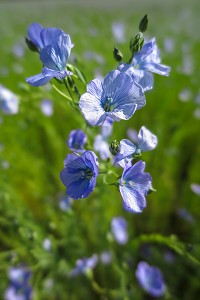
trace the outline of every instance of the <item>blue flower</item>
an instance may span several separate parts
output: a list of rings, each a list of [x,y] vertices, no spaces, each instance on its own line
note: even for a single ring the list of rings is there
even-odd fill
[[[19,268],[14,268],[10,269],[9,274],[10,281],[10,285],[6,291],[5,294],[5,299],[8,300],[12,300],[14,299],[19,300],[23,299],[24,300],[31,300],[33,295],[32,294],[32,288],[29,283],[30,277],[31,279],[31,275],[30,271],[24,268]]]
[[[149,41],[149,42],[145,43],[141,50],[137,53],[134,56],[131,63],[129,64],[120,64],[118,68],[120,71],[125,72],[129,75],[133,77],[134,81],[135,81],[140,84],[143,89],[144,92],[153,88],[153,77],[152,73],[156,73],[161,75],[168,76],[170,71],[170,67],[161,64],[160,55],[160,53],[156,44],[156,42],[155,38],[154,38]]]
[[[0,85],[0,109],[6,114],[17,114],[19,109],[19,100],[18,96],[13,93],[13,92],[6,88],[2,85]]]
[[[72,205],[73,201],[73,199],[66,194],[62,196],[61,197],[59,202],[59,206],[62,211],[69,211]]]
[[[119,189],[122,196],[123,202],[123,207],[128,211],[135,213],[140,213],[144,209],[146,205],[146,201],[145,197],[152,186],[151,183],[152,179],[149,173],[144,173],[145,164],[144,162],[140,160],[132,166],[124,169],[122,176],[119,183]]]
[[[103,135],[99,134],[95,137],[94,144],[94,150],[99,153],[100,156],[102,160],[106,160],[110,158],[111,158],[111,153],[109,149],[109,145],[106,139]]]
[[[99,134],[95,137],[94,144],[94,150],[98,152],[102,160],[106,160],[110,158],[111,158],[111,153],[109,149],[109,146],[108,139],[112,133],[112,126],[113,122],[112,119],[109,118],[108,117],[101,128],[101,134]]]
[[[93,126],[97,126],[101,125],[105,122],[108,117],[115,121],[119,121],[122,119],[126,120],[132,117],[135,111],[141,108],[145,105],[145,97],[142,88],[136,83],[133,80],[130,76],[125,73],[120,72],[117,70],[109,72],[102,83],[97,79],[92,80],[87,86],[87,92],[82,95],[80,99],[79,106],[86,120],[89,124]]]
[[[141,261],[138,265],[137,267],[136,274],[138,281],[142,288],[152,296],[155,297],[159,297],[164,295],[166,288],[161,271],[157,268],[153,266],[151,266],[147,263],[145,261]]]
[[[61,29],[57,28],[43,28],[43,26],[38,23],[32,23],[29,27],[27,31],[27,37],[28,41],[32,43],[32,44],[37,50],[39,52],[44,48],[47,46],[52,45],[52,43],[60,41],[59,40],[61,35],[66,35]],[[71,45],[71,49],[73,47],[72,43]]]
[[[127,243],[128,239],[127,227],[127,223],[125,219],[122,217],[116,217],[112,219],[111,225],[111,229],[116,241],[120,244],[122,245]]]
[[[31,84],[31,85],[36,87],[44,85],[48,83],[52,78],[56,78],[60,80],[64,79],[67,76],[73,74],[66,70],[66,65],[73,45],[71,42],[70,36],[62,31],[61,29],[57,28],[43,28],[39,23],[34,23],[29,26],[28,32],[28,38],[31,43],[36,47],[40,55],[40,60],[42,61],[43,65],[42,73],[30,77],[26,79],[27,83]]]
[[[135,154],[137,149],[137,148],[132,142],[127,139],[124,139],[120,141],[120,151],[115,155],[114,160],[114,164],[119,165],[123,168],[124,168],[127,166],[131,166],[131,162],[133,158],[133,154]]]
[[[96,184],[96,178],[98,174],[98,159],[94,152],[90,151],[85,151],[80,157],[77,153],[69,154],[65,160],[65,168],[61,171],[60,176],[63,183],[67,188],[67,193],[71,198],[75,199],[86,198],[93,191]]]
[[[114,164],[117,164],[124,168],[126,166],[130,166],[132,160],[134,155],[140,155],[142,151],[143,152],[147,151],[152,150],[157,146],[158,141],[156,136],[152,133],[144,126],[143,125],[139,131],[137,138],[137,143],[136,145],[127,139],[124,139],[120,141],[120,150],[116,155],[114,158]]]
[[[85,143],[86,145],[87,137],[86,135],[82,130],[78,129],[76,130],[72,130],[69,135],[67,142],[69,149],[76,152],[81,153],[85,151],[84,148]]]
[[[95,254],[89,258],[85,258],[79,259],[76,261],[76,265],[75,267],[69,274],[70,277],[74,277],[81,274],[85,274],[88,270],[90,270],[94,269],[98,261],[98,256]]]
[[[42,113],[48,117],[52,116],[53,112],[53,105],[52,101],[48,99],[44,99],[43,101],[42,99],[40,106]]]

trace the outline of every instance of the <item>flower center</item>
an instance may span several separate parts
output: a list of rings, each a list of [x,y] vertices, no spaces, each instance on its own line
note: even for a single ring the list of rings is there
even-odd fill
[[[112,111],[114,107],[113,102],[114,102],[112,97],[106,97],[105,103],[104,103],[103,107],[106,113],[107,112],[108,112]]]
[[[128,181],[124,180],[122,181],[121,182],[121,186],[127,185],[125,186],[129,187],[133,187],[134,186],[134,182],[132,181]]]
[[[91,179],[93,177],[93,173],[90,168],[86,168],[85,170],[81,170],[80,173],[80,178],[82,179],[86,178],[84,179]]]

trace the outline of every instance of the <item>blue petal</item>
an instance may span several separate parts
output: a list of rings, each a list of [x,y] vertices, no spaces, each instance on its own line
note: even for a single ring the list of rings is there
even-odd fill
[[[125,185],[123,186],[119,186],[120,192],[122,196],[123,200],[123,207],[128,211],[135,213],[140,213],[144,209],[146,205],[146,201],[145,197],[141,194],[134,188],[126,187]]]
[[[56,44],[51,45],[47,46],[41,50],[40,54],[40,58],[44,65],[44,67],[46,67],[53,70],[60,71],[65,69],[67,60],[63,56],[58,45]]]
[[[145,168],[145,162],[144,162],[141,160],[139,161],[132,166],[132,167],[125,170],[124,171],[122,175],[123,180],[127,181],[132,180],[132,177],[136,174],[143,172]]]
[[[169,75],[170,71],[170,67],[160,64],[152,62],[149,63],[144,65],[144,69],[148,70],[149,71],[160,75],[167,76]]]
[[[39,50],[43,48],[43,43],[42,43],[40,35],[43,28],[39,23],[32,23],[29,27],[27,32],[28,38]]]
[[[114,71],[109,72],[105,78],[103,82],[104,96],[105,97],[110,97],[112,98],[119,92],[117,91],[121,89],[121,83],[119,86],[115,81],[115,80],[118,76],[120,73],[120,71],[116,70],[112,70]]]
[[[64,33],[63,32],[61,29],[57,28],[44,28],[41,33],[41,40],[43,44],[43,47],[45,47],[50,45],[58,41],[60,36]]]
[[[85,179],[78,179],[77,181],[73,181],[70,185],[67,186],[67,194],[74,199],[86,198],[87,197],[89,193],[88,194],[88,189],[90,184],[89,180]]]
[[[98,174],[98,165],[99,167],[98,159],[95,153],[91,151],[85,151],[82,156],[83,161],[84,161],[86,166],[90,168],[90,170],[91,170],[95,173],[96,177]]]
[[[114,164],[118,164],[122,167],[124,168],[127,164],[129,164],[133,158],[132,156],[135,152],[136,150],[136,146],[130,141],[126,139],[124,139],[120,141],[120,151],[114,158]]]
[[[96,184],[96,177],[92,177],[90,180],[84,179],[80,179],[76,181],[73,181],[67,188],[67,194],[74,199],[76,199],[87,198],[92,191],[93,191]]]
[[[84,116],[84,117],[89,124],[93,126],[98,126],[102,124],[105,120],[106,118],[106,114],[100,103],[100,100],[94,96],[88,93],[86,93],[82,95],[79,102],[79,106]]]
[[[95,79],[91,81],[87,86],[87,93],[90,93],[91,94],[100,100],[102,95],[103,90],[102,85],[103,84],[99,81],[101,80]]]
[[[144,173],[145,163],[141,160],[129,168],[126,168],[123,173],[120,181],[120,185],[124,185],[128,188],[132,189],[133,188],[139,192],[141,194],[145,196],[151,187],[151,183],[152,179],[150,174],[145,172]]]
[[[154,79],[153,74],[147,71],[141,71],[143,74],[144,75],[139,78],[141,79],[136,78],[136,75],[134,75],[135,80],[142,88],[144,92],[145,92],[152,89],[154,84]],[[137,74],[136,72],[135,74]]]
[[[49,76],[54,77],[60,79],[62,79],[72,74],[71,72],[66,70],[60,71],[55,71],[47,68],[43,68],[42,73],[45,76]]]
[[[159,51],[157,47],[155,38],[154,38],[149,41],[150,42],[145,43],[140,52],[136,53],[133,60],[135,63],[133,64],[140,64],[140,62],[142,63],[143,61],[150,58],[152,59],[151,55],[152,55],[153,52],[155,52],[157,57],[159,56]],[[155,57],[155,54],[154,55]]]
[[[73,161],[79,157],[80,157],[78,154],[74,153],[70,154],[68,154],[64,161],[64,165],[66,168],[69,164],[69,163]]]
[[[126,72],[127,76],[128,75],[137,83],[142,87],[143,91],[144,92],[153,88],[153,75],[149,72],[139,69],[136,68],[130,64],[120,64],[118,68],[121,72]]]
[[[144,126],[142,126],[139,132],[138,137],[138,145],[141,151],[147,151],[152,150],[157,146],[158,142],[157,137],[153,134]]]
[[[108,116],[114,119],[123,119],[127,120],[127,119],[131,118],[135,111],[143,107],[146,103],[144,93],[140,85],[136,83],[125,73],[120,73],[120,74],[116,79],[114,83],[114,86],[120,86],[120,89],[118,89],[118,94],[114,95],[114,110],[108,113]]]
[[[43,86],[44,85],[48,83],[53,77],[54,76],[48,75],[38,74],[33,76],[32,76],[26,79],[26,82],[35,87]]]

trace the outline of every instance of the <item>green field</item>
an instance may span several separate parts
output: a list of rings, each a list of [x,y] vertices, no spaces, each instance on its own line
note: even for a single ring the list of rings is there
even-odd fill
[[[200,74],[198,64],[200,60],[200,22],[199,17],[200,3],[196,1],[116,0],[42,1],[0,1],[0,83],[18,95],[20,100],[19,113],[15,115],[5,115],[0,109],[0,299],[4,299],[4,294],[9,284],[8,271],[10,267],[25,265],[32,271],[33,300],[64,300],[107,299],[140,300],[153,298],[143,291],[136,280],[135,271],[138,261],[144,260],[161,269],[167,286],[167,292],[163,299],[197,300],[200,292],[200,211],[199,206],[200,196],[192,191],[191,184],[200,184]],[[129,121],[115,122],[112,140],[127,138],[127,130],[131,128],[137,131],[144,125],[157,135],[159,143],[155,150],[145,153],[142,158],[146,163],[146,171],[152,174],[154,188],[158,191],[148,196],[147,206],[141,214],[130,214],[123,209],[121,197],[117,189],[111,186],[103,185],[102,178],[98,178],[95,190],[89,198],[73,202],[71,209],[67,211],[60,210],[59,201],[66,191],[59,177],[64,159],[69,152],[66,143],[69,132],[73,129],[83,127],[83,116],[75,113],[63,97],[50,88],[34,88],[25,83],[25,78],[41,72],[41,63],[37,55],[29,50],[24,41],[28,26],[33,22],[39,22],[45,27],[59,27],[69,34],[74,44],[69,62],[78,67],[85,75],[88,82],[94,78],[97,73],[103,76],[117,67],[112,53],[114,45],[124,53],[124,59],[129,60],[129,40],[137,34],[139,20],[148,13],[149,25],[145,38],[148,40],[155,36],[161,53],[162,63],[171,67],[170,77],[154,75],[154,89],[146,93],[146,106],[135,113]],[[67,276],[78,258],[91,257],[94,253],[99,255],[104,251],[111,251],[113,260],[109,266],[98,264],[94,271],[94,281],[83,275],[72,279]],[[110,223],[114,216],[123,216],[128,222],[129,242],[125,245],[118,245],[112,238]],[[49,118],[41,112],[40,104],[43,99],[50,99],[53,104],[54,114]],[[111,27],[116,23],[124,24],[125,41],[116,41]],[[51,243],[51,250],[46,250],[43,245],[47,238]],[[98,133],[98,128],[90,130],[91,137]],[[186,218],[179,215],[184,209],[187,213]],[[85,92],[84,86],[80,85],[81,94]]]

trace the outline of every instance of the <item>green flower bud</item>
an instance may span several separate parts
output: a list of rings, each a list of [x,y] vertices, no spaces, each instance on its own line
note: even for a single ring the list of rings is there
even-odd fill
[[[148,24],[148,19],[146,14],[141,20],[139,24],[139,31],[143,33],[144,32],[147,30]]]
[[[112,154],[113,155],[114,155],[118,154],[120,150],[120,146],[118,142],[115,140],[112,142],[111,143],[109,149]]]
[[[130,42],[130,50],[132,54],[133,55],[141,50],[144,42],[144,38],[142,32],[140,32],[134,37],[136,38],[132,38]]]
[[[123,55],[119,50],[118,48],[114,47],[113,53],[114,59],[118,62],[120,62],[122,60],[123,56]]]
[[[147,193],[148,194],[153,193],[151,192],[155,192],[158,191],[151,186]]]

